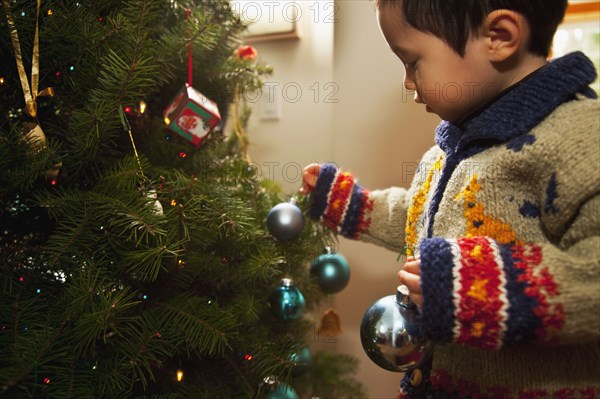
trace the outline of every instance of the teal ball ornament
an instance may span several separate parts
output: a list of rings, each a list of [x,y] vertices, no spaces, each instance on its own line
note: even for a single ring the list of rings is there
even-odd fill
[[[292,376],[296,377],[306,373],[310,369],[312,362],[312,355],[308,347],[304,347],[297,352],[291,355],[290,358],[294,364],[291,371]]]
[[[292,387],[287,384],[283,383],[279,383],[276,388],[267,395],[265,399],[299,399],[298,395]]]
[[[304,228],[305,220],[303,213],[295,204],[289,202],[285,202],[276,205],[270,210],[267,216],[266,224],[269,231],[274,237],[283,242],[287,242],[293,240],[299,236]]]
[[[297,287],[293,286],[292,280],[287,278],[282,280],[282,284],[274,289],[269,296],[269,305],[277,318],[283,321],[288,321],[297,319],[301,317],[306,305],[304,297],[301,291]]]
[[[341,291],[346,287],[350,279],[350,268],[347,260],[340,253],[329,253],[318,256],[311,264],[310,273],[316,280],[322,291],[327,294],[333,294]]]

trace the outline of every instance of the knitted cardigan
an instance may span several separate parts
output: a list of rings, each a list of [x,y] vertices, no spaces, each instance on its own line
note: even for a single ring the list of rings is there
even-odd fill
[[[436,145],[425,153],[409,190],[394,187],[370,192],[356,183],[354,177],[331,164],[323,164],[314,192],[310,215],[345,236],[421,257],[420,277],[423,295],[422,333],[436,343],[433,359],[417,378],[407,373],[401,383],[400,398],[434,398],[571,399],[600,397],[600,201],[600,105],[589,85],[597,77],[592,62],[578,51],[548,63],[498,97],[459,126],[443,121],[436,130]]]

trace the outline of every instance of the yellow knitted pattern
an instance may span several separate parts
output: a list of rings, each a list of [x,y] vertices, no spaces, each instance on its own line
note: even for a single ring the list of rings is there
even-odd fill
[[[442,162],[443,156],[440,156],[428,172],[426,180],[413,197],[407,213],[407,223],[405,228],[406,244],[405,252],[407,256],[414,256],[414,249],[417,243],[417,227],[419,218],[421,217],[426,199],[431,187],[431,182],[436,171],[440,171],[442,168]]]
[[[522,244],[509,224],[485,214],[485,208],[483,204],[477,201],[476,196],[481,191],[481,186],[478,182],[478,176],[476,173],[471,179],[469,183],[456,198],[458,200],[463,199],[464,216],[467,221],[466,233],[465,237],[484,236],[492,238],[501,244]]]

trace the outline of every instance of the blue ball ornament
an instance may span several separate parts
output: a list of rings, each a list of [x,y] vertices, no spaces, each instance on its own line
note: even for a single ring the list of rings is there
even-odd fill
[[[350,279],[350,268],[346,259],[339,253],[329,253],[318,256],[312,263],[311,266],[310,273],[316,280],[322,291],[327,294],[333,294],[341,291],[346,287]]]
[[[301,317],[305,307],[305,300],[303,295],[300,290],[293,285],[291,279],[283,279],[282,284],[274,289],[269,296],[269,305],[277,318],[283,321],[288,321],[297,319]]]
[[[266,399],[299,399],[299,397],[293,388],[287,384],[283,383],[279,383],[277,387],[271,392],[266,396]]]
[[[301,375],[305,373],[310,369],[312,361],[312,355],[308,347],[304,347],[297,352],[292,354],[290,358],[294,364],[291,371],[292,376],[296,377]]]
[[[295,204],[288,202],[278,204],[271,209],[267,216],[266,224],[269,231],[274,237],[283,242],[288,242],[298,237],[301,233],[304,227],[305,221],[302,211]]]

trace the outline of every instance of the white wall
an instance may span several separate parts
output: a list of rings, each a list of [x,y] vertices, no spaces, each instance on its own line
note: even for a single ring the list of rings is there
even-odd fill
[[[262,58],[274,67],[275,73],[268,81],[281,87],[294,81],[303,89],[302,97],[295,103],[280,97],[283,112],[279,120],[260,120],[260,108],[256,107],[248,130],[251,141],[250,154],[253,161],[262,167],[264,177],[274,177],[290,195],[300,188],[300,178],[294,171],[310,162],[334,162],[358,176],[362,185],[369,189],[382,188],[392,185],[407,186],[418,161],[425,150],[433,144],[433,129],[439,120],[412,102],[412,96],[402,88],[403,69],[383,40],[378,28],[372,3],[368,0],[312,1],[298,1],[303,10],[299,23],[301,39],[294,41],[266,42],[254,44]],[[359,327],[363,312],[378,298],[394,293],[397,285],[396,273],[401,265],[396,262],[397,254],[371,245],[341,238],[339,250],[350,262],[352,279],[346,289],[331,299],[341,318],[343,332],[336,343],[315,342],[314,349],[335,350],[360,358],[361,364],[357,377],[368,388],[369,399],[396,398],[400,375],[383,370],[373,364],[365,355],[360,344]],[[316,9],[321,10],[315,24]],[[316,99],[316,87],[321,89]]]
[[[301,1],[293,3],[301,10],[297,18],[297,22],[300,39],[251,43],[258,50],[258,57],[274,68],[273,75],[265,79],[265,85],[261,100],[252,104],[254,109],[248,128],[251,145],[250,154],[252,160],[261,171],[264,177],[273,179],[281,183],[286,192],[292,193],[300,187],[302,167],[309,163],[331,158],[333,150],[333,105],[331,95],[336,89],[333,74],[333,43],[334,25],[322,17],[333,12],[333,2]],[[266,102],[276,102],[281,114],[279,119],[262,119],[262,108]],[[272,4],[270,9],[272,14],[277,15],[285,9]]]

